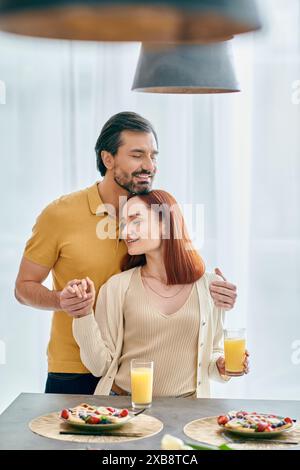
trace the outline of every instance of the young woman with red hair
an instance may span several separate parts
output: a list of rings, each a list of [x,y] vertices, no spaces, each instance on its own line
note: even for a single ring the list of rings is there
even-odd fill
[[[94,394],[130,394],[130,363],[132,359],[154,361],[153,396],[185,396],[210,397],[209,380],[213,379],[223,382],[229,380],[225,375],[223,352],[223,331],[224,311],[213,304],[208,285],[218,276],[205,272],[204,262],[192,245],[180,210],[174,198],[164,190],[154,190],[146,194],[129,197],[122,210],[121,232],[129,251],[123,260],[122,273],[112,276],[100,290],[94,316],[93,311],[73,319],[73,334],[79,346],[82,361],[92,374],[101,377]],[[90,291],[94,292],[92,280],[87,279]],[[246,355],[244,365],[248,373],[248,359]]]

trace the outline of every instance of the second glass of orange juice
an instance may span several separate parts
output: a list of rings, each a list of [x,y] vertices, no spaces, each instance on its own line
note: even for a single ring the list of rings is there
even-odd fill
[[[131,360],[131,389],[132,407],[140,409],[141,408],[148,408],[151,406],[152,402],[153,376],[153,361],[144,362],[136,359]]]
[[[224,330],[224,342],[225,364],[225,374],[229,376],[240,376],[244,375],[244,365],[246,345],[245,334],[245,329],[228,329]]]

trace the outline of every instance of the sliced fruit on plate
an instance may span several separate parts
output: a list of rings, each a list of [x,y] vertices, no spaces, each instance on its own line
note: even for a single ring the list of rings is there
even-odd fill
[[[277,433],[290,428],[293,426],[293,420],[289,417],[284,418],[284,417],[272,414],[241,411],[231,411],[226,414],[218,417],[217,421],[219,425],[228,430],[252,433],[270,433],[275,432]]]
[[[79,424],[96,425],[115,424],[122,423],[126,421],[130,418],[128,409],[118,409],[110,407],[104,407],[102,406],[98,407],[89,405],[84,403],[72,408],[67,409],[63,409],[60,414],[60,417],[71,424],[74,423]]]

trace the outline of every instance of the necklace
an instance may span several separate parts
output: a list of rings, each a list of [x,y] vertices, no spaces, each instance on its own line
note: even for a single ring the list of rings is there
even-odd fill
[[[147,281],[145,276],[142,276],[145,282],[150,289],[157,295],[163,298],[170,299],[168,298],[172,298],[176,297],[184,288],[185,286],[184,284],[182,288],[180,288],[180,289],[177,293],[170,296],[165,296],[159,293],[151,287],[151,286]]]

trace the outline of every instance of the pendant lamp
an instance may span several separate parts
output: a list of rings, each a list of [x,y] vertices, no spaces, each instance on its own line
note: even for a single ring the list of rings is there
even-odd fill
[[[196,94],[227,93],[236,92],[240,91],[236,78],[233,65],[230,46],[227,41],[218,43],[206,44],[162,44],[146,43],[142,44],[135,75],[132,90],[141,92],[156,93]]]
[[[0,0],[0,29],[13,33],[39,37],[75,40],[159,42],[209,42],[227,39],[234,35],[259,29],[261,25],[254,0]]]

